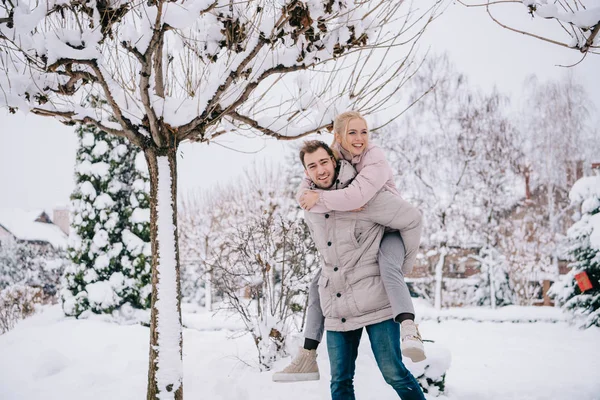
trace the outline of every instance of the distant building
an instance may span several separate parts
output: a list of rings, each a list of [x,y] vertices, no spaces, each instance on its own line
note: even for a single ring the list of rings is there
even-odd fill
[[[54,210],[52,220],[44,210],[27,211],[19,209],[0,209],[0,241],[10,238],[23,242],[28,242],[41,245],[49,245],[57,249],[66,249],[68,243],[69,221],[69,214],[68,210],[63,208]]]

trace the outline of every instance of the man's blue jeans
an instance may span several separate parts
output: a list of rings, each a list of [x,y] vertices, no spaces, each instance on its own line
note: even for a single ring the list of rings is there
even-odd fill
[[[424,395],[418,383],[412,374],[407,370],[402,361],[400,346],[400,325],[391,319],[383,322],[367,326],[366,328],[377,364],[386,382],[392,386],[402,400],[425,400]],[[331,390],[332,400],[355,400],[353,381],[355,370],[355,364],[363,328],[357,330],[342,332],[327,331],[327,345],[331,368]]]

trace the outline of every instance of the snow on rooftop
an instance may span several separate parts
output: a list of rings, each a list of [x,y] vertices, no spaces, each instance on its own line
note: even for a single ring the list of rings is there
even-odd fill
[[[52,223],[36,222],[36,219],[45,212],[41,210],[1,209],[0,210],[0,225],[12,234],[15,238],[19,240],[49,242],[53,247],[65,249],[67,247],[68,239],[67,235],[56,225]]]

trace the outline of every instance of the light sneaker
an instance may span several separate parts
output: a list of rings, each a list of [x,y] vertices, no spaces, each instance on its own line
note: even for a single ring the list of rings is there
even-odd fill
[[[410,358],[414,362],[419,362],[426,359],[423,343],[417,325],[411,320],[404,320],[401,324],[400,330],[401,334],[401,351],[403,355]]]
[[[272,379],[275,382],[293,382],[304,381],[319,380],[320,376],[317,361],[317,355],[316,350],[307,350],[303,348],[300,348],[299,352],[289,365],[281,371],[274,373]]]

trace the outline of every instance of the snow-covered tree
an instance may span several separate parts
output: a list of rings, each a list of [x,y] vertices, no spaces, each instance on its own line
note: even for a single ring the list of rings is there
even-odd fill
[[[212,291],[211,284],[212,271],[206,262],[212,248],[212,243],[214,236],[219,234],[217,227],[218,221],[213,217],[212,212],[217,205],[212,203],[210,194],[192,190],[182,197],[178,209],[178,227],[180,251],[181,274],[181,293],[183,301],[191,302],[204,305],[208,311],[212,311]]]
[[[151,288],[150,276],[150,216],[148,192],[148,174],[139,170],[135,161],[139,151],[125,139],[107,134],[90,125],[78,127],[79,147],[77,153],[75,170],[76,186],[72,196],[72,233],[70,239],[69,257],[73,263],[66,269],[61,294],[64,312],[68,315],[80,316],[86,310],[96,313],[109,313],[125,304],[135,308],[149,308]]]
[[[180,211],[182,262],[182,287],[190,292],[192,300],[207,294],[208,287],[219,294],[221,301],[217,310],[228,309],[238,314],[246,326],[246,331],[251,334],[258,350],[258,366],[264,370],[270,369],[274,361],[288,353],[286,340],[290,331],[302,329],[304,317],[298,326],[300,315],[306,312],[307,293],[310,281],[319,265],[317,251],[311,238],[308,228],[301,218],[302,211],[296,203],[294,193],[302,171],[298,171],[291,166],[283,173],[279,167],[254,165],[237,181],[230,185],[213,191],[203,203],[203,208],[198,207],[197,200],[202,197],[198,194],[186,198]],[[301,164],[294,158],[294,167]]]
[[[152,298],[148,398],[183,398],[182,347],[177,229],[177,147],[184,140],[207,142],[232,131],[249,130],[279,139],[292,139],[323,130],[332,124],[333,116],[341,110],[350,108],[372,114],[391,104],[388,94],[399,90],[401,83],[394,78],[415,65],[410,60],[414,44],[439,8],[439,1],[431,8],[419,9],[410,2],[347,0],[286,0],[275,2],[268,0],[237,2],[222,0],[175,1],[157,0],[134,2],[119,0],[78,1],[36,1],[15,0],[0,3],[0,104],[15,113],[18,109],[72,123],[89,123],[110,134],[124,137],[143,150],[148,165],[151,186]],[[358,73],[375,58],[385,62],[376,64],[375,73]],[[309,71],[301,80],[285,79],[300,71]]]
[[[487,94],[471,88],[466,77],[455,70],[446,56],[434,56],[427,60],[411,82],[414,91],[408,101],[417,100],[421,93],[430,92],[413,105],[403,117],[375,137],[388,152],[390,161],[397,173],[398,186],[403,196],[411,200],[423,210],[424,221],[423,247],[432,249],[427,256],[436,262],[432,274],[434,279],[434,306],[442,307],[444,268],[451,247],[476,248],[488,248],[480,257],[495,254],[495,249],[498,245],[498,229],[500,214],[519,197],[511,188],[516,178],[511,161],[518,151],[513,144],[515,131],[509,119],[506,107],[507,101],[498,91]]]
[[[306,290],[318,265],[318,256],[302,220],[288,218],[278,213],[276,206],[269,209],[260,208],[256,210],[256,214],[249,215],[244,224],[227,235],[228,242],[219,255],[215,268],[222,269],[220,284],[224,292],[226,306],[236,311],[241,317],[253,338],[258,350],[259,367],[263,370],[270,369],[274,361],[287,354],[286,339],[291,327],[291,316],[305,308]]]
[[[539,196],[538,201],[545,203],[544,214],[548,221],[546,227],[550,235],[550,239],[554,245],[549,257],[553,266],[552,274],[558,279],[558,267],[559,249],[569,222],[569,214],[572,210],[567,198],[570,187],[583,171],[583,166],[593,159],[595,150],[600,144],[600,139],[594,131],[589,120],[591,112],[590,100],[585,87],[575,81],[572,73],[567,73],[563,79],[541,82],[533,76],[527,80],[522,112],[519,117],[520,133],[518,144],[523,154],[517,159],[518,169],[524,174],[526,186],[525,193],[527,201],[536,190]]]
[[[585,55],[590,54],[600,54],[600,34],[600,6],[593,0],[555,0],[550,2],[546,0],[509,0],[491,1],[469,0],[457,0],[463,5],[469,7],[484,7],[490,18],[502,28],[559,46],[578,50]],[[549,33],[547,27],[540,25],[532,27],[523,23],[515,23],[515,17],[511,19],[499,16],[498,9],[509,4],[515,6],[512,12],[518,14],[519,8],[524,16],[527,12],[534,19],[546,19],[554,22],[554,29]]]
[[[548,225],[547,208],[544,206],[531,204],[531,200],[526,200],[517,204],[512,211],[513,215],[501,222],[501,229],[500,246],[508,264],[508,271],[510,283],[514,296],[515,304],[531,306],[541,297],[543,281],[550,276],[554,276],[552,261],[552,256],[555,245],[555,238]]]
[[[470,300],[470,304],[481,306],[490,306],[493,310],[498,306],[504,306],[514,304],[514,292],[510,283],[508,271],[509,267],[506,258],[496,247],[486,246],[480,250],[478,256],[471,256],[480,262],[480,273],[476,276],[475,291],[473,298]]]
[[[593,176],[585,177],[577,181],[570,192],[569,198],[581,211],[580,218],[568,231],[569,252],[572,260],[570,272],[552,287],[551,291],[566,312],[572,314],[577,324],[583,327],[600,326],[600,174]],[[576,281],[575,276],[581,273],[586,273],[592,287],[582,292]]]

